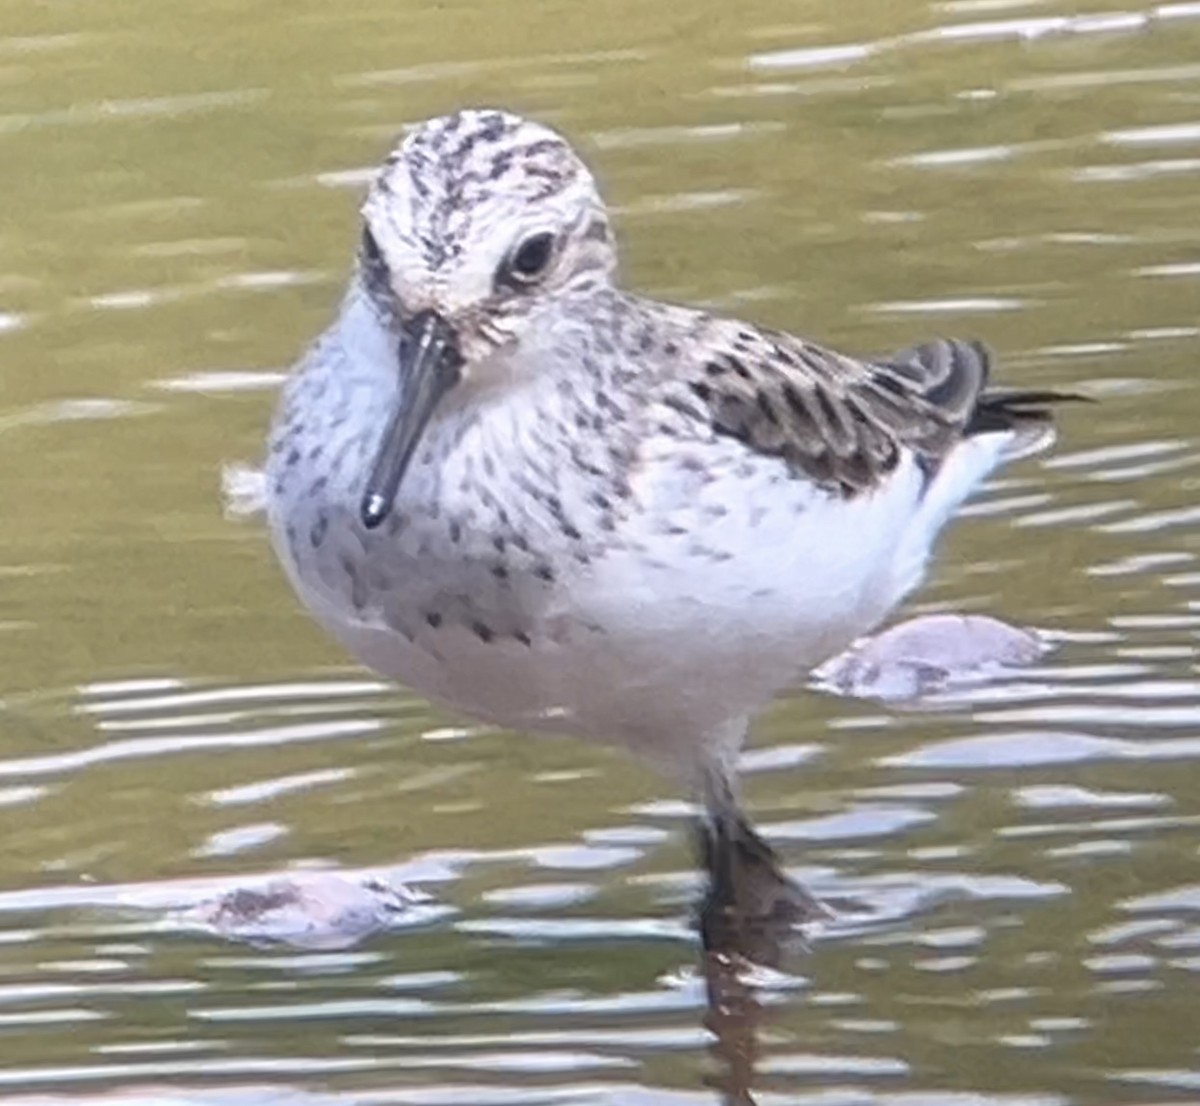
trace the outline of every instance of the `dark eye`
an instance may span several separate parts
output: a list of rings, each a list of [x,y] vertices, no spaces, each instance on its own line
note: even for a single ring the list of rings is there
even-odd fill
[[[392,310],[394,305],[394,294],[391,287],[391,278],[387,263],[378,242],[369,228],[364,226],[362,233],[359,256],[359,268],[367,293],[383,312]]]
[[[512,254],[507,264],[507,274],[509,281],[519,284],[530,284],[543,274],[552,260],[555,242],[554,236],[548,232],[539,232],[525,239]]]
[[[385,263],[382,252],[377,241],[369,227],[364,226],[362,233],[361,248],[363,259],[368,266],[375,267],[383,267]]]

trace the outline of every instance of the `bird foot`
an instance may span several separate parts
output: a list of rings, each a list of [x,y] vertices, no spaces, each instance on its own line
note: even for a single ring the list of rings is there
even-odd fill
[[[706,818],[699,831],[699,852],[711,882],[699,911],[699,926],[703,947],[707,953],[739,957],[765,967],[776,967],[790,949],[803,948],[803,936],[797,928],[807,922],[830,917],[830,911],[819,903],[804,887],[786,875],[775,851],[741,816]]]

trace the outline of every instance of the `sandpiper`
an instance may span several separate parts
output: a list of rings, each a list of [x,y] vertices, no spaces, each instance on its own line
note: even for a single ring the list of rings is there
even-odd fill
[[[624,744],[675,774],[703,806],[702,854],[712,877],[701,928],[709,945],[751,944],[744,934],[803,920],[819,910],[740,812],[735,765],[749,722],[781,689],[879,623],[922,579],[935,537],[958,506],[998,464],[1041,446],[1051,434],[1047,392],[988,391],[989,353],[978,343],[942,339],[883,358],[853,359],[786,333],[638,296],[619,287],[612,223],[592,175],[566,140],[542,124],[499,110],[466,110],[412,127],[378,173],[365,199],[357,262],[336,319],[294,367],[273,420],[267,465],[269,516],[275,548],[297,593],[320,623],[362,662],[434,701],[511,729],[559,732]]]

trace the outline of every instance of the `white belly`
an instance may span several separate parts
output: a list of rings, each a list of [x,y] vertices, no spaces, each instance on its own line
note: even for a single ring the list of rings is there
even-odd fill
[[[735,487],[710,478],[704,487],[647,487],[619,542],[587,564],[556,562],[553,584],[537,588],[535,580],[507,579],[503,605],[486,574],[463,561],[460,590],[472,611],[431,624],[425,616],[434,575],[438,595],[455,574],[453,563],[423,568],[419,556],[400,564],[397,543],[364,549],[362,536],[347,529],[345,545],[327,544],[319,558],[297,558],[277,525],[275,541],[300,596],[324,625],[362,662],[431,699],[488,721],[515,728],[554,731],[617,741],[670,762],[680,748],[734,727],[740,734],[746,719],[782,688],[877,623],[900,598],[894,554],[921,488],[917,473],[902,474],[878,496],[846,501],[782,476],[782,465],[763,465],[760,480],[747,480],[744,468]],[[388,591],[362,604],[363,585],[386,578]],[[356,585],[345,576],[346,558],[357,558]]]

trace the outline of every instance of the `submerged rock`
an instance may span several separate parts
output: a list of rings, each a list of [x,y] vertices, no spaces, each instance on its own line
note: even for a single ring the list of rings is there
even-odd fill
[[[1048,642],[1032,631],[1015,627],[990,617],[979,615],[940,614],[916,617],[863,640],[818,668],[813,675],[814,685],[843,695],[890,700],[917,699],[1000,670],[1032,664],[1049,650]]]
[[[392,885],[379,878],[349,879],[328,871],[277,878],[259,886],[237,888],[188,908],[177,916],[179,921],[229,939],[259,944],[284,944],[311,949],[337,949],[353,945],[374,932],[413,920],[415,909],[432,901],[431,896],[400,885]]]

